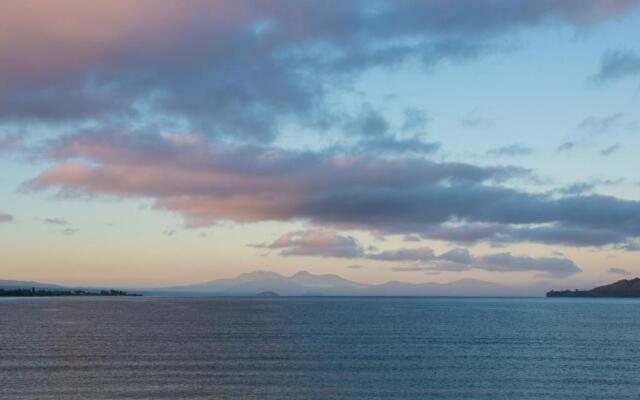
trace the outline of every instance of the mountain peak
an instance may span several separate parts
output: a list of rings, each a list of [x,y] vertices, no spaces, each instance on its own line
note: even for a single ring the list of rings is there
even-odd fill
[[[258,271],[243,273],[234,278],[221,279],[199,284],[165,288],[163,290],[225,295],[253,295],[264,292],[274,292],[282,295],[293,296],[314,293],[326,295],[387,295],[402,296],[406,295],[417,296],[445,296],[449,295],[462,296],[505,295],[521,294],[521,291],[508,288],[495,283],[481,281],[473,279],[467,279],[446,283],[429,282],[425,283],[410,283],[395,281],[372,285],[352,281],[335,274],[314,274],[305,270],[301,270],[290,276],[286,276],[270,271]]]
[[[257,271],[250,272],[242,273],[235,278],[235,279],[243,281],[270,279],[284,278],[284,276],[274,272],[268,271],[261,270]]]

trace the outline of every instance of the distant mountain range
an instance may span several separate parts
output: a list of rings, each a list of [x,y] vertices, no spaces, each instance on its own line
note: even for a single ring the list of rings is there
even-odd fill
[[[640,297],[640,278],[634,278],[636,279],[625,280],[621,280],[609,285],[600,286],[590,290],[575,290],[551,291],[547,293],[547,297]]]
[[[4,289],[31,288],[36,288],[40,289],[44,288],[49,289],[67,289],[63,286],[54,284],[46,283],[31,281],[5,280],[0,280],[0,288]]]
[[[142,288],[128,289],[129,292],[147,295],[170,296],[251,296],[268,294],[272,297],[277,296],[542,296],[552,285],[547,282],[540,282],[530,286],[514,287],[473,279],[462,279],[447,283],[411,283],[392,281],[381,284],[367,284],[351,281],[334,274],[313,274],[303,270],[288,277],[271,271],[257,271],[241,274],[234,278],[220,279],[198,284],[156,288]],[[88,290],[98,290],[102,288],[60,286],[55,284],[30,281],[0,280],[0,289],[29,288],[63,290],[79,289]]]
[[[438,283],[427,283],[415,284],[395,281],[374,285],[369,285],[348,280],[333,274],[315,275],[305,271],[301,271],[291,276],[285,276],[271,271],[257,271],[241,274],[235,278],[215,280],[198,284],[141,290],[142,293],[165,295],[253,295],[260,293],[271,292],[283,296],[311,296],[316,295],[339,296],[345,295],[350,296],[524,296],[539,295],[545,292],[539,290],[508,287],[494,283],[471,279],[464,279],[442,284]]]

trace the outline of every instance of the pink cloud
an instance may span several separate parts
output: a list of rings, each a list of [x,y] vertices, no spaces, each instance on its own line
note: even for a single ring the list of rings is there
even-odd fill
[[[0,85],[11,85],[19,82],[32,86],[46,83],[48,78],[80,73],[95,65],[111,66],[126,57],[132,66],[146,58],[160,59],[169,57],[172,51],[176,51],[194,33],[189,30],[206,29],[211,36],[206,37],[210,44],[225,31],[246,23],[264,11],[270,1],[260,6],[245,0],[223,1],[209,1],[145,0],[131,2],[118,0],[101,0],[89,2],[81,0],[61,0],[53,2],[32,0],[8,0],[0,3],[0,61]]]
[[[14,219],[13,216],[7,213],[0,212],[0,223],[7,222],[9,222],[13,220]]]
[[[335,228],[359,228],[381,233],[413,233],[425,238],[466,243],[488,240],[499,244],[530,241],[542,243],[581,246],[626,245],[640,235],[640,202],[595,195],[558,197],[521,191],[504,186],[505,180],[530,176],[528,171],[515,167],[482,167],[464,163],[436,162],[422,158],[352,155],[328,151],[298,151],[258,145],[233,145],[197,136],[112,132],[104,131],[81,133],[49,142],[43,154],[55,163],[25,185],[32,189],[58,188],[63,195],[104,195],[153,199],[155,208],[181,214],[189,226],[205,226],[224,220],[245,222],[298,220]],[[320,240],[325,236],[306,238]]]
[[[313,256],[347,258],[356,258],[364,256],[364,250],[357,240],[350,236],[338,234],[337,232],[329,230],[307,230],[286,233],[270,244],[254,245],[252,247],[275,249],[281,249],[281,255],[288,256]]]
[[[45,171],[27,185],[32,188],[58,187],[67,195],[94,195],[99,194],[129,197],[146,197],[156,199],[156,208],[181,213],[194,225],[208,224],[219,218],[241,221],[282,220],[308,217],[305,207],[314,200],[337,189],[360,187],[399,189],[451,179],[474,180],[498,179],[520,171],[507,168],[482,168],[456,163],[437,163],[420,159],[389,159],[366,156],[354,156],[288,151],[277,148],[247,145],[233,146],[195,136],[183,136],[177,141],[175,135],[154,135],[99,132],[79,134],[53,142],[47,151],[58,163]]]
[[[372,15],[370,1],[356,0],[345,2],[269,0],[137,0],[58,1],[6,0],[0,3],[0,117],[13,119],[60,120],[82,120],[105,117],[128,117],[149,114],[186,121],[195,128],[230,136],[273,138],[283,120],[312,121],[322,114],[325,120],[330,115],[325,94],[337,89],[332,83],[336,77],[350,79],[370,67],[394,65],[410,57],[421,59],[428,65],[443,61],[474,59],[499,46],[492,46],[514,31],[550,22],[571,27],[582,27],[627,13],[640,3],[636,0],[606,0],[586,2],[577,0],[500,2],[490,0],[466,1],[394,1]]]

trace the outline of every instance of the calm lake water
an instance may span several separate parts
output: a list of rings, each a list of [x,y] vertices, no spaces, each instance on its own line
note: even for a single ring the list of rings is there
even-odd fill
[[[38,299],[0,299],[0,399],[428,399],[640,399],[640,300],[415,298],[66,298]]]

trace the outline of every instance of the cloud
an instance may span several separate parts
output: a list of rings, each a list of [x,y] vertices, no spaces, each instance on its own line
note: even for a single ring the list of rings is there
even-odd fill
[[[392,267],[392,270],[398,272],[415,272],[422,271],[423,267],[419,265],[402,265],[400,266],[396,266]]]
[[[592,192],[596,188],[596,184],[592,182],[577,182],[557,189],[558,192],[564,195],[579,195],[588,192]]]
[[[342,235],[332,231],[320,230],[308,230],[304,231],[289,232],[283,235],[270,244],[265,244],[251,245],[251,247],[274,249],[281,249],[280,254],[284,256],[312,256],[346,258],[356,258],[360,257],[364,254],[364,250],[354,237]]]
[[[404,120],[402,128],[403,131],[413,131],[417,130],[424,129],[429,121],[428,114],[423,110],[409,107],[404,109]]]
[[[613,267],[608,270],[608,273],[613,274],[628,276],[632,275],[631,273],[622,268],[619,268]]]
[[[425,155],[433,153],[440,149],[440,144],[425,141],[419,137],[399,138],[389,135],[379,137],[367,138],[360,141],[354,146],[353,151],[357,153],[368,152],[381,155],[401,155],[406,154]]]
[[[374,248],[364,248],[354,237],[324,230],[307,230],[286,233],[270,244],[251,245],[251,247],[275,249],[280,249],[283,256],[313,256],[372,260],[377,261],[410,263],[394,266],[393,271],[454,271],[459,272],[475,269],[497,272],[540,272],[553,276],[568,276],[582,271],[574,262],[565,257],[545,257],[515,256],[510,253],[497,253],[478,256],[473,256],[466,248],[455,248],[437,256],[430,247],[404,248],[392,250],[378,251]]]
[[[621,178],[617,179],[592,179],[588,181],[579,182],[573,183],[555,190],[558,193],[564,195],[578,195],[583,194],[588,192],[592,192],[600,186],[613,186],[621,183],[625,180]]]
[[[381,113],[366,104],[357,115],[352,117],[345,117],[344,130],[352,137],[358,138],[350,151],[357,153],[371,153],[385,155],[392,155],[413,154],[424,155],[436,152],[440,147],[439,143],[428,142],[419,136],[399,137],[392,133],[390,125]],[[426,117],[421,111],[408,108],[405,112],[405,121],[402,130],[411,130],[427,122]]]
[[[14,217],[11,214],[0,212],[0,223],[10,222],[13,221]]]
[[[581,272],[580,268],[570,259],[563,257],[534,257],[522,255],[513,255],[509,252],[501,253],[495,253],[477,256],[472,256],[467,249],[456,248],[427,260],[415,262],[411,264],[394,267],[393,271],[414,272],[418,271],[437,272],[462,272],[474,269],[496,272],[539,272],[551,277],[566,277]]]
[[[0,138],[0,155],[18,149],[22,144],[22,137],[18,135],[7,135]]]
[[[449,223],[425,225],[413,228],[422,238],[439,240],[464,244],[471,244],[479,241],[486,240],[497,237],[504,237],[510,232],[510,227],[504,224],[488,223],[467,222],[465,223]]]
[[[195,135],[166,135],[114,133],[100,131],[82,133],[49,142],[43,154],[54,161],[53,165],[24,186],[29,189],[38,190],[54,187],[64,196],[109,195],[155,199],[155,208],[183,214],[189,226],[206,226],[221,220],[248,222],[301,220],[328,227],[363,229],[380,233],[416,234],[426,238],[468,243],[484,240],[502,243],[529,241],[542,243],[596,246],[625,242],[640,235],[640,202],[599,195],[573,195],[561,197],[549,194],[531,193],[510,188],[503,184],[509,180],[530,176],[528,171],[513,166],[481,167],[463,163],[436,162],[417,157],[380,157],[329,152],[296,151],[267,146],[226,144]]]
[[[348,89],[361,73],[372,67],[391,67],[412,58],[427,67],[444,62],[463,62],[502,50],[517,31],[547,24],[583,29],[628,13],[639,5],[633,0],[611,0],[585,3],[578,1],[529,1],[519,2],[486,0],[474,1],[414,1],[387,2],[378,8],[365,0],[344,2],[267,0],[226,0],[214,1],[144,0],[123,4],[119,2],[67,0],[44,4],[33,0],[7,0],[0,3],[0,59],[7,60],[0,65],[0,116],[3,120],[76,121],[131,118],[170,120],[185,123],[189,128],[213,135],[264,140],[274,139],[283,123],[301,123],[305,126],[321,125],[330,119],[333,111],[327,95]]]
[[[610,137],[617,134],[624,133],[633,133],[640,130],[640,125],[635,121],[630,119],[623,113],[614,113],[606,115],[590,115],[585,118],[578,124],[576,128],[580,133],[579,137],[573,140],[567,141],[556,147],[556,152],[568,152],[574,150],[580,146],[584,147],[593,143],[594,139],[605,136]],[[619,144],[615,144],[601,150],[600,154],[604,156],[608,156],[616,152],[623,147]]]
[[[513,144],[510,145],[492,149],[487,152],[488,155],[496,157],[511,157],[524,156],[531,155],[534,151],[530,148],[520,144]]]
[[[353,134],[365,137],[379,137],[386,136],[390,127],[386,119],[377,111],[370,106],[364,106],[360,113],[350,120],[345,127],[347,131]]]
[[[467,249],[460,248],[456,248],[446,252],[437,257],[441,260],[443,260],[458,264],[469,265],[473,263],[473,257]]]
[[[607,82],[624,78],[640,76],[640,56],[635,51],[627,50],[612,50],[605,53],[602,58],[598,72],[592,77],[597,82]]]
[[[390,251],[384,251],[366,255],[368,259],[382,261],[428,261],[434,259],[435,257],[434,251],[430,248],[426,247],[421,248],[407,249],[402,249]]]
[[[481,256],[479,260],[479,267],[491,271],[515,272],[516,271],[537,271],[547,273],[554,276],[568,276],[582,271],[574,262],[566,258],[554,257],[544,257],[536,258],[528,256],[515,256],[508,252],[506,253],[500,253]]]
[[[66,219],[62,218],[45,218],[44,221],[44,223],[52,225],[68,225],[68,221]]]
[[[619,249],[617,250],[622,250],[631,252],[640,251],[640,242],[632,240],[629,240],[629,241],[615,245],[614,248]]]
[[[345,268],[352,269],[366,269],[366,267],[361,265],[349,265]]]
[[[325,152],[295,151],[255,145],[234,146],[190,135],[163,135],[112,133],[100,131],[83,133],[51,142],[45,154],[59,162],[30,183],[31,188],[60,187],[66,195],[81,194],[105,194],[156,198],[158,208],[181,212],[194,222],[207,223],[207,219],[228,219],[245,221],[282,220],[297,218],[313,218],[314,208],[323,206],[314,201],[324,195],[335,195],[346,189],[406,189],[443,182],[454,184],[497,181],[525,175],[527,171],[513,167],[481,167],[460,163],[438,163],[418,158],[400,158],[388,159],[362,155],[333,154]]]
[[[419,235],[413,234],[407,234],[403,236],[403,241],[408,242],[418,242],[422,240],[422,239]]]
[[[487,129],[493,126],[494,121],[490,119],[483,116],[479,115],[477,111],[473,111],[468,114],[461,119],[461,125],[466,128],[475,129]]]
[[[559,152],[565,152],[573,150],[577,145],[577,143],[573,141],[568,141],[559,145],[556,149]]]
[[[622,146],[618,143],[617,143],[602,149],[599,153],[603,156],[607,157],[621,150]]]
[[[638,130],[639,128],[637,123],[628,119],[624,113],[614,113],[603,116],[598,116],[592,115],[587,117],[578,124],[578,129],[591,136],[608,134],[622,131],[633,132]]]

